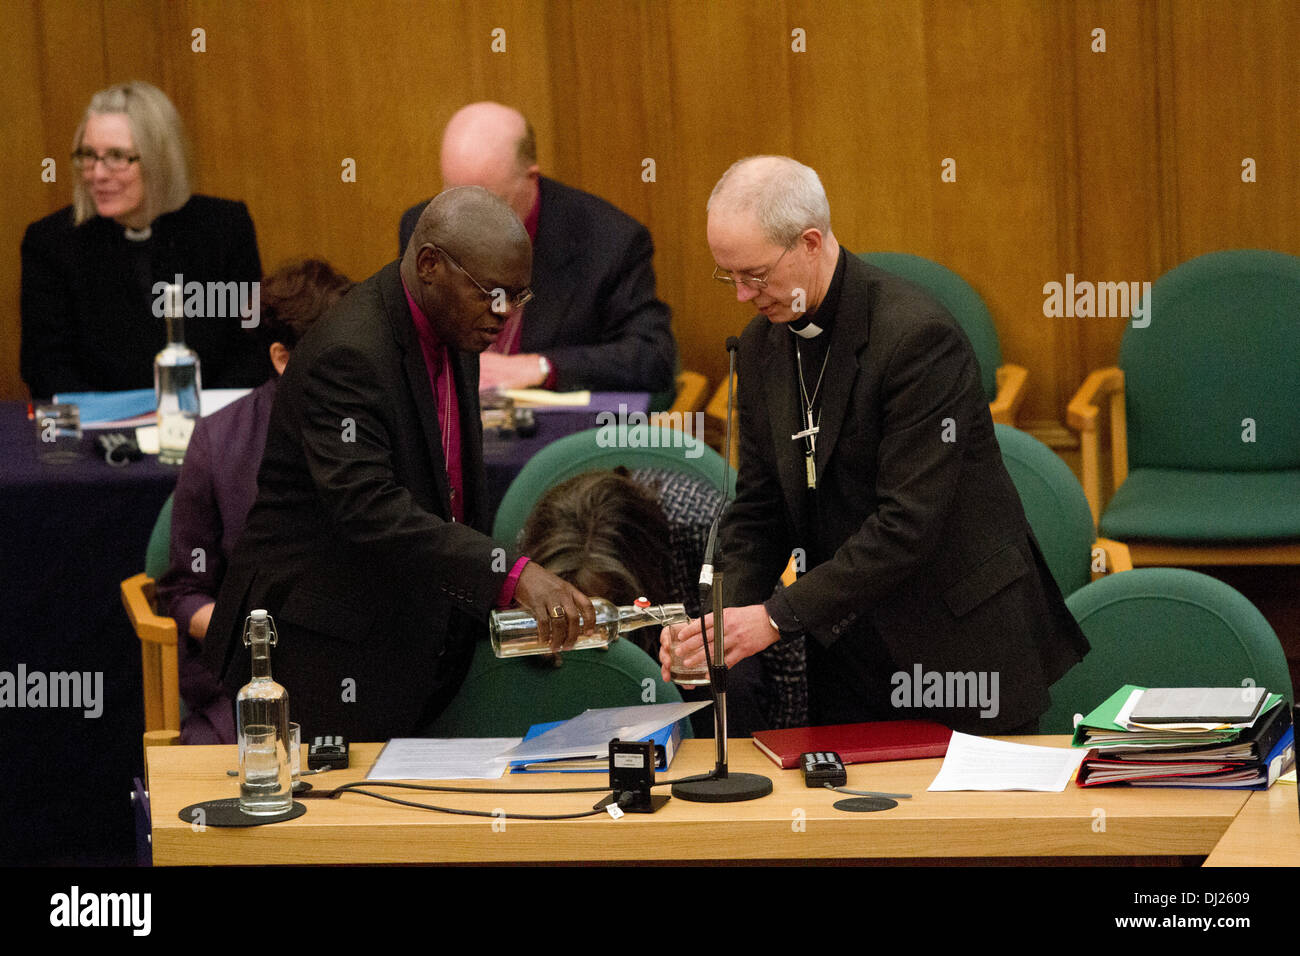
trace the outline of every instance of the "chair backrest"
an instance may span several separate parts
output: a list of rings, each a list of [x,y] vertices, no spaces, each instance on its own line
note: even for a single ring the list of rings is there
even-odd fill
[[[995,431],[1005,466],[1017,489],[1028,520],[1054,578],[1063,595],[1068,595],[1089,583],[1091,572],[1091,552],[1096,537],[1090,509],[1083,488],[1064,461],[1049,448],[1033,437],[1010,426],[995,424]]]
[[[152,579],[156,581],[167,571],[169,564],[170,530],[174,498],[174,493],[167,497],[156,519],[147,545],[144,572]]]
[[[1153,284],[1141,327],[1127,324],[1118,358],[1124,374],[1129,466],[1244,471],[1300,468],[1300,258],[1266,250],[1228,250],[1201,255],[1165,273]],[[1251,427],[1246,418],[1254,421],[1252,440],[1243,440]]]
[[[520,737],[534,724],[572,718],[587,709],[682,701],[676,686],[662,682],[659,664],[629,640],[618,640],[606,650],[564,652],[560,667],[549,667],[532,658],[496,659],[488,640],[477,644],[469,672],[459,692],[433,725],[428,735],[438,737],[486,736],[491,737]]]
[[[969,338],[980,366],[982,388],[988,401],[993,401],[997,395],[996,372],[1002,361],[999,338],[989,310],[979,293],[957,273],[932,260],[912,254],[893,252],[872,252],[859,255],[862,260],[903,278],[925,289],[949,311]]]
[[[1143,686],[1242,686],[1246,680],[1294,700],[1285,653],[1272,628],[1250,601],[1225,583],[1194,571],[1170,568],[1143,568],[1105,577],[1089,584],[1067,598],[1067,603],[1091,645],[1089,654],[1051,687],[1052,704],[1039,725],[1043,734],[1072,732],[1074,713],[1087,714],[1125,684]]]
[[[720,455],[704,444],[702,435],[684,433],[668,426],[611,425],[571,434],[550,444],[533,456],[509,486],[495,517],[493,537],[502,544],[513,545],[533,507],[546,491],[565,480],[591,470],[611,469],[620,465],[630,468],[666,468],[698,475],[712,480],[721,487],[724,479],[734,492],[735,472],[723,462]]]

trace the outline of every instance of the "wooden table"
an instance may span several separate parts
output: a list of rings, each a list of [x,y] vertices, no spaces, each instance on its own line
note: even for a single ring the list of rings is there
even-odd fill
[[[1079,862],[1086,858],[1204,857],[1212,850],[1251,795],[1239,792],[1113,788],[1083,791],[1072,784],[1062,793],[927,793],[941,759],[851,765],[848,769],[848,788],[914,794],[894,809],[876,813],[848,813],[831,808],[844,795],[805,788],[799,770],[780,771],[746,739],[730,746],[730,769],[771,776],[775,792],[761,800],[735,804],[703,804],[674,799],[654,815],[628,814],[616,821],[605,815],[570,821],[522,821],[447,815],[389,804],[358,795],[306,802],[307,814],[295,820],[255,828],[195,830],[177,814],[192,803],[237,795],[237,781],[225,773],[237,763],[234,747],[161,747],[149,752],[154,864],[265,864],[680,861],[719,860],[764,861],[977,859]],[[423,802],[491,812],[564,813],[590,809],[600,794],[516,796],[388,792]],[[533,774],[480,783],[501,788],[599,786],[606,778],[596,774]],[[687,740],[667,775],[669,779],[712,769],[712,740]],[[318,789],[361,779],[380,749],[378,744],[356,744],[352,750],[353,769],[310,777]],[[1017,739],[1068,747],[1068,736]],[[476,786],[473,781],[451,781],[451,785]]]
[[[1271,866],[1300,866],[1300,808],[1297,803],[1296,785],[1275,784],[1270,790],[1251,793],[1246,804],[1204,863],[1206,867]]]

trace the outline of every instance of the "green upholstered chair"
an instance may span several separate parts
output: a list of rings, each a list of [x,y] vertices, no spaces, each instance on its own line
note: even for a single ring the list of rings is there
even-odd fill
[[[1145,327],[1126,326],[1117,366],[1092,372],[1069,405],[1069,424],[1081,432],[1084,486],[1102,535],[1128,542],[1135,564],[1300,564],[1300,258],[1266,250],[1229,250],[1202,255],[1169,271],[1152,285]],[[1102,497],[1099,424],[1103,404],[1109,404],[1113,496],[1108,504]]]
[[[1073,714],[1086,714],[1125,684],[1143,686],[1242,686],[1245,679],[1294,700],[1286,658],[1278,638],[1260,612],[1243,595],[1216,579],[1187,569],[1149,568],[1112,575],[1086,585],[1066,600],[1093,649],[1051,688],[1052,704],[1039,725],[1042,733],[1068,733],[1073,731]]]
[[[931,260],[913,254],[892,252],[863,253],[860,258],[870,264],[908,280],[926,290],[948,309],[970,340],[980,366],[982,384],[995,423],[1014,425],[1017,411],[1024,397],[1027,370],[1020,366],[1002,363],[1000,341],[989,310],[979,293],[958,274]]]
[[[1104,554],[1104,571],[1110,573],[1132,569],[1127,547],[1121,543],[1097,538],[1090,510],[1081,485],[1061,458],[1037,439],[1008,425],[996,424],[995,431],[1005,465],[1017,489],[1028,520],[1054,578],[1063,595],[1073,593],[1093,579],[1097,548]]]
[[[540,664],[533,658],[497,659],[486,640],[477,645],[468,675],[459,692],[436,721],[428,735],[436,737],[520,737],[534,724],[571,718],[590,708],[633,706],[645,703],[681,702],[681,696],[675,685],[663,683],[659,664],[629,640],[617,640],[608,649],[564,652],[559,668]]]
[[[169,495],[160,510],[151,533],[147,546],[144,572],[151,578],[156,581],[165,573],[169,566],[170,530],[174,499],[174,495]]]
[[[170,531],[173,497],[169,495],[156,519],[147,547],[144,571],[121,582],[120,591],[124,608],[141,645],[145,723],[143,747],[179,744],[181,721],[181,702],[179,688],[177,628],[174,618],[157,615],[155,582],[168,568]]]
[[[610,469],[622,465],[628,468],[665,468],[701,476],[722,487],[724,472],[730,489],[734,491],[735,473],[724,464],[720,455],[703,444],[703,437],[693,432],[689,435],[665,425],[633,425],[591,429],[564,437],[550,444],[534,455],[512,482],[503,498],[494,522],[493,537],[502,544],[513,545],[533,507],[546,491],[565,480],[591,470]]]

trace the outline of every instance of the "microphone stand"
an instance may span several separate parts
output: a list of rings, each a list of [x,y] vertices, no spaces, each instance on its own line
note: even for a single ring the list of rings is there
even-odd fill
[[[731,383],[734,379],[737,339],[731,336],[727,341],[730,363],[727,424],[724,451],[724,501],[713,521],[700,580],[702,635],[715,706],[715,727],[716,761],[714,772],[707,778],[673,784],[672,796],[692,802],[722,803],[747,801],[769,795],[773,788],[771,778],[758,774],[740,773],[732,774],[728,772],[726,695],[727,675],[724,641],[724,577],[722,548],[717,542],[719,526],[727,494],[726,470],[730,460],[733,397]],[[714,648],[711,654],[704,614],[712,590]]]

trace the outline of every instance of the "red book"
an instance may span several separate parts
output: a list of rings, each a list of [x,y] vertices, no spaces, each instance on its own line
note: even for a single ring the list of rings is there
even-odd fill
[[[900,720],[761,731],[753,735],[753,742],[763,753],[785,770],[797,767],[802,753],[830,751],[838,753],[845,764],[940,757],[946,754],[952,731],[943,725],[930,721]]]

